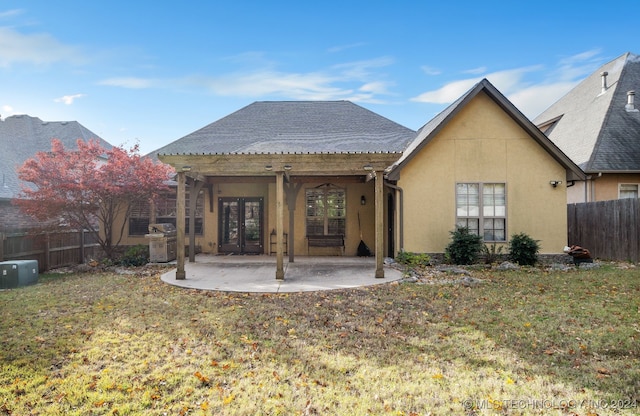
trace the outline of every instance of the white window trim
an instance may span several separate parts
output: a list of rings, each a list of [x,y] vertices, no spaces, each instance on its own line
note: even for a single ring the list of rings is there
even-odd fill
[[[458,219],[465,219],[478,218],[478,233],[484,242],[506,243],[508,240],[508,189],[507,182],[466,182],[457,182],[454,191],[454,203],[456,212],[455,215],[455,223],[457,227]],[[505,193],[505,216],[483,216],[483,206],[482,202],[484,185],[495,185],[497,184],[504,185]],[[457,187],[461,184],[475,184],[479,185],[479,216],[458,216],[457,210],[458,200]],[[493,218],[504,219],[504,240],[485,240],[484,235],[483,220],[486,218]]]
[[[621,188],[626,185],[636,186],[636,198],[640,197],[640,184],[636,183],[619,183],[618,186],[618,199],[628,199],[626,198],[622,198],[621,194],[622,192]]]

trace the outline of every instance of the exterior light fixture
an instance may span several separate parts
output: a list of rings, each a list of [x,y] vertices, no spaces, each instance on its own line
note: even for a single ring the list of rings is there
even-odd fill
[[[293,167],[289,164],[287,164],[283,166],[284,170],[286,171],[290,171],[292,168]]]
[[[273,167],[272,165],[265,165],[265,170],[270,171],[274,168]]]
[[[562,184],[562,181],[559,181],[553,180],[549,182],[551,186],[555,188],[559,185]]]
[[[366,197],[363,195],[362,194],[360,201],[361,205],[364,205],[362,206],[366,205]]]
[[[188,166],[186,165],[182,167],[182,171],[184,172],[188,172],[191,171],[192,167],[191,169],[191,166]]]
[[[372,165],[370,164],[368,164],[363,166],[363,169],[367,171],[372,171],[373,169]]]

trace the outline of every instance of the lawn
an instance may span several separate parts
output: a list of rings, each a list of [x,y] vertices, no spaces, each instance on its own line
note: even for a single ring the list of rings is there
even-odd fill
[[[423,415],[564,414],[581,415],[640,414],[640,268],[606,265],[596,270],[549,271],[530,269],[519,271],[473,271],[473,276],[484,281],[481,285],[397,283],[358,289],[289,294],[236,294],[188,290],[161,283],[158,273],[129,275],[109,273],[42,275],[38,285],[0,292],[0,366],[0,414],[27,415],[184,415]]]

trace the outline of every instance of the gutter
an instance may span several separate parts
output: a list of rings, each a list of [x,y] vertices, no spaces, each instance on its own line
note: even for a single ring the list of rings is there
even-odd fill
[[[403,242],[404,238],[404,227],[403,222],[404,224],[403,213],[404,208],[403,199],[403,189],[396,185],[392,184],[385,179],[384,185],[392,189],[396,190],[399,195],[399,246],[398,251],[404,251],[404,246]]]

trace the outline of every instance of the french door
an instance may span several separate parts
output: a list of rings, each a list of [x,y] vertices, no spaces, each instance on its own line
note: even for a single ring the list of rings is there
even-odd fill
[[[264,252],[263,214],[264,214],[263,198],[259,197],[248,197],[244,198],[228,197],[218,199],[219,233],[219,252],[224,253],[247,254],[259,254]]]

